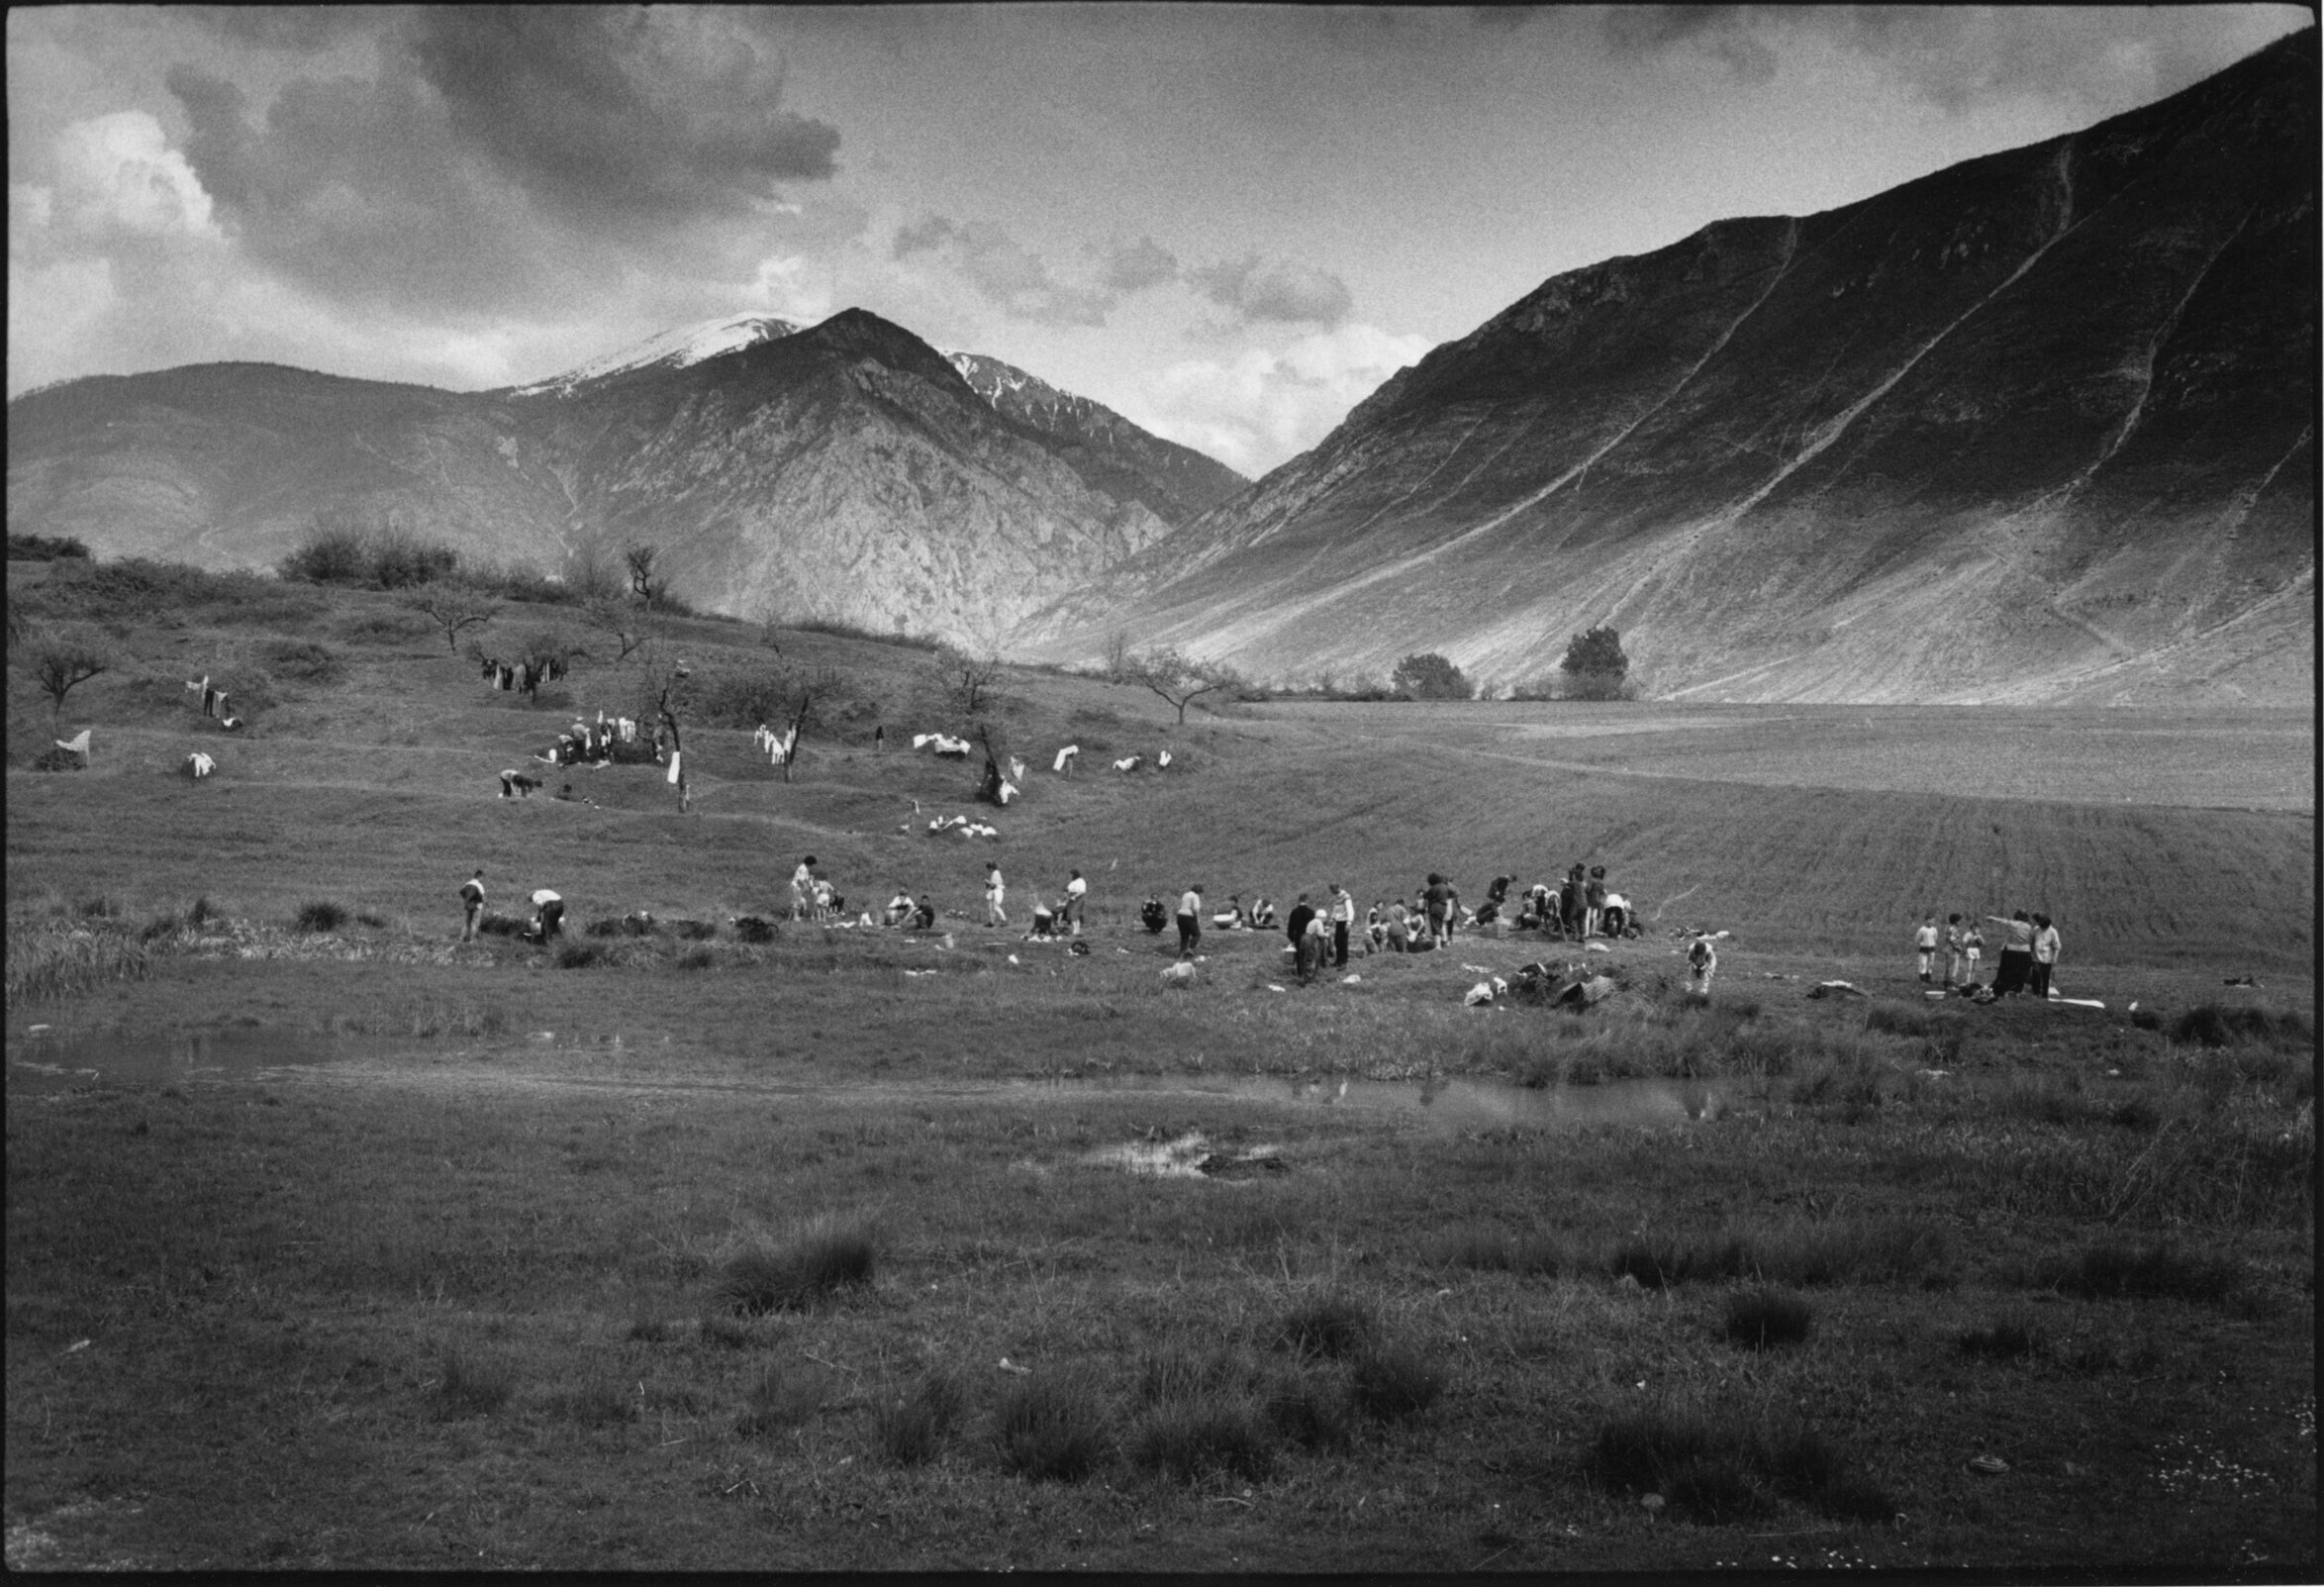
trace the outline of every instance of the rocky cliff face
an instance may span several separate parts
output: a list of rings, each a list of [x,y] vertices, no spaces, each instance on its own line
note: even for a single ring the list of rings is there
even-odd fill
[[[1262,677],[1384,676],[1403,653],[1441,649],[1491,687],[1550,673],[1572,632],[1611,622],[1654,692],[1716,699],[1887,700],[2232,698],[2313,700],[2317,41],[2310,30],[2168,100],[2058,141],[1979,159],[1821,216],[1725,221],[1666,249],[1567,273],[1386,383],[1318,446],[1020,631],[1035,654],[1091,658],[1114,632],[1235,660]]]
[[[1223,488],[1175,448],[1101,408],[1052,389],[1022,415],[972,388],[952,362],[903,329],[853,309],[809,330],[752,316],[677,332],[525,389],[467,394],[349,380],[268,365],[203,365],[149,375],[77,380],[10,403],[8,516],[17,531],[77,536],[101,555],[145,554],[216,566],[270,565],[296,546],[323,509],[341,509],[450,543],[465,555],[560,567],[573,552],[653,542],[681,594],[701,605],[758,618],[834,620],[992,646],[1028,613],[1157,541]]]

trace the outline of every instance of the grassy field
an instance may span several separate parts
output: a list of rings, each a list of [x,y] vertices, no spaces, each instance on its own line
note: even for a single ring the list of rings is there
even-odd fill
[[[207,585],[158,614],[111,615],[45,588],[41,615],[114,624],[121,664],[74,694],[61,727],[96,726],[90,770],[31,771],[51,723],[11,668],[7,1544],[11,1566],[1348,1569],[2064,1568],[2298,1578],[2315,1572],[2313,834],[2281,742],[2304,724],[2007,716],[1632,708],[1241,706],[1177,727],[1152,695],[1037,672],[1004,679],[1004,752],[1084,745],[1077,778],[1036,771],[995,843],[926,836],[928,816],[966,811],[970,772],[902,747],[945,717],[920,650],[786,631],[781,657],[852,709],[784,783],[735,729],[689,728],[690,815],[649,765],[552,773],[590,802],[496,800],[496,777],[578,713],[631,710],[632,680],[587,662],[530,709],[375,594]],[[1625,988],[1587,1014],[1461,1003],[1470,984],[1562,950],[1520,935],[1362,962],[1357,983],[1299,986],[1269,935],[1210,933],[1191,987],[1165,985],[1173,950],[1129,920],[1147,891],[1389,896],[1446,869],[1474,900],[1494,873],[1543,877],[1577,857],[1606,864],[1651,929],[1594,959]],[[2067,937],[2061,985],[2106,1010],[1926,1003],[1907,951],[1921,911],[2048,909]],[[1699,1119],[1525,1124],[1303,1101],[1292,1079],[1448,1077],[1522,1088],[1700,1081],[1721,1101]],[[305,1033],[312,1064],[81,1083],[29,1068],[70,1040]],[[798,926],[746,942],[728,917],[775,912],[805,851],[860,905],[928,890],[949,918],[922,936]],[[1010,874],[1014,915],[1079,865],[1095,883],[1088,956],[971,925],[987,858]],[[565,949],[457,941],[456,886],[481,863],[499,906],[545,883],[570,901]],[[1682,995],[1675,927],[1730,930],[1709,1007]],[[764,657],[754,629],[674,625],[698,670]],[[182,681],[210,672],[255,707],[240,740],[192,716]],[[716,930],[601,938],[586,928],[636,909]],[[1176,1143],[1217,1171],[1159,1178],[1120,1165]],[[1169,745],[1172,769],[1115,777],[1101,762]],[[1283,1076],[1281,1094],[1222,1094],[1230,1075]],[[200,785],[172,773],[194,746],[221,759]],[[300,930],[303,906],[341,908],[336,930]],[[1870,997],[1809,999],[1837,977]]]

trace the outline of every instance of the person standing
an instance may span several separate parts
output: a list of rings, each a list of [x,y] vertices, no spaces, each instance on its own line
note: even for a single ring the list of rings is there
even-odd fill
[[[464,909],[463,942],[473,942],[476,938],[485,902],[484,871],[480,866],[461,887],[460,894]]]
[[[1965,922],[1962,939],[1965,974],[1964,988],[1975,988],[1980,971],[1985,938],[1974,919]]]
[[[1199,946],[1201,935],[1202,884],[1195,884],[1186,890],[1180,901],[1176,919],[1180,940],[1180,958],[1193,957]]]
[[[1689,970],[1689,993],[1707,999],[1717,964],[1715,947],[1710,937],[1698,935],[1691,942],[1687,955]]]
[[[2032,962],[2032,945],[2035,929],[2026,911],[2018,909],[2010,918],[1986,917],[1987,921],[2005,928],[2007,934],[1999,952],[1992,992],[1995,997],[2025,992],[2030,977]]]
[[[1957,911],[1948,915],[1944,938],[1947,959],[1945,987],[1949,991],[1963,984],[1962,972],[1965,960],[1965,936],[1962,923],[1963,918]]]
[[[1585,913],[1584,937],[1599,935],[1602,927],[1607,895],[1603,866],[1591,867],[1584,891]]]
[[[2052,976],[2062,948],[2061,938],[2050,918],[2044,913],[2037,912],[2031,917],[2035,930],[2031,944],[2031,990],[2033,994],[2046,1000],[2052,996]]]
[[[1347,967],[1350,938],[1355,916],[1355,908],[1352,896],[1339,883],[1330,883],[1329,917],[1334,967],[1343,970]]]
[[[815,856],[810,853],[795,870],[791,880],[792,898],[791,918],[796,921],[809,919],[812,915]]]
[[[1070,879],[1065,889],[1065,916],[1070,936],[1078,938],[1081,934],[1088,885],[1081,871],[1077,868],[1071,870]]]
[[[1934,913],[1925,915],[1915,934],[1918,978],[1924,985],[1931,983],[1935,956],[1939,939]]]
[[[1310,978],[1309,941],[1308,928],[1316,913],[1309,903],[1307,895],[1302,892],[1286,919],[1287,936],[1295,954],[1295,966],[1300,979],[1304,981]]]
[[[1449,939],[1450,933],[1448,915],[1453,891],[1443,874],[1431,872],[1428,876],[1423,898],[1425,916],[1432,947],[1441,947]]]
[[[984,890],[987,906],[987,927],[1002,928],[1008,924],[1004,906],[1006,887],[1005,879],[996,862],[987,861]]]

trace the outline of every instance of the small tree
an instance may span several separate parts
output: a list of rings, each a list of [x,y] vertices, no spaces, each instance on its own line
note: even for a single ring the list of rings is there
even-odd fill
[[[582,608],[583,620],[596,632],[612,643],[617,652],[614,660],[617,665],[627,663],[630,656],[653,638],[654,628],[647,614],[619,594],[591,598]]]
[[[1108,638],[1104,660],[1104,677],[1113,684],[1130,681],[1128,674],[1131,662],[1131,649],[1127,631],[1116,630]]]
[[[1188,704],[1205,695],[1240,687],[1241,676],[1223,663],[1192,660],[1174,648],[1164,647],[1128,659],[1124,681],[1146,687],[1175,708],[1178,724],[1183,725]]]
[[[429,583],[421,586],[418,592],[405,597],[401,603],[406,608],[425,615],[445,634],[448,649],[458,652],[457,637],[460,632],[489,622],[501,610],[499,602],[472,589],[449,583]]]
[[[651,544],[638,544],[627,547],[624,554],[632,592],[649,610],[658,605],[667,592],[668,582],[666,575],[657,577],[653,571],[659,548]]]
[[[996,688],[1003,667],[997,656],[978,657],[955,645],[940,645],[928,664],[944,703],[952,711],[972,720],[980,717],[996,704]]]
[[[29,661],[35,682],[51,701],[53,726],[60,726],[61,710],[68,694],[80,684],[111,669],[111,657],[89,637],[69,630],[39,634],[29,641]]]
[[[1630,663],[1621,646],[1617,631],[1609,626],[1599,626],[1572,637],[1559,666],[1566,679],[1564,692],[1569,698],[1587,700],[1612,700],[1625,697],[1625,681]]]
[[[1391,676],[1392,687],[1408,698],[1419,700],[1466,700],[1473,697],[1474,686],[1464,673],[1444,655],[1433,651],[1406,655],[1398,663]]]

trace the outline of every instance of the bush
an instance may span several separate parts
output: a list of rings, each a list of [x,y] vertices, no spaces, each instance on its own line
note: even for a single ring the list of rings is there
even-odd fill
[[[55,1000],[83,991],[107,979],[142,979],[150,973],[150,957],[146,944],[119,932],[76,929],[62,923],[30,924],[12,921],[6,937],[6,1001],[11,1008],[20,1002]]]
[[[738,940],[746,943],[761,944],[775,941],[778,935],[778,928],[774,923],[757,916],[745,916],[734,920],[733,925]]]
[[[1399,693],[1415,700],[1467,700],[1474,696],[1474,684],[1457,666],[1439,652],[1409,654],[1398,662],[1389,681]]]
[[[277,565],[282,578],[314,583],[398,589],[450,578],[458,566],[458,553],[451,548],[393,526],[363,528],[342,522],[318,523],[300,545]]]
[[[2246,1042],[2291,1047],[2308,1047],[2314,1044],[2314,1031],[2308,1021],[2295,1014],[2278,1014],[2263,1008],[2203,1004],[2187,1010],[2170,1024],[2169,1037],[2176,1042],[2216,1048]]]
[[[25,560],[89,559],[90,553],[85,544],[76,538],[64,537],[48,537],[11,531],[7,535],[7,559],[12,560]]]
[[[1811,1310],[1801,1298],[1779,1290],[1759,1290],[1730,1296],[1726,1310],[1724,1328],[1727,1339],[1750,1348],[1760,1349],[1803,1343],[1811,1331]]]
[[[757,1246],[734,1255],[725,1265],[714,1297],[727,1309],[747,1316],[781,1310],[800,1310],[840,1289],[869,1284],[875,1263],[875,1245],[867,1232],[852,1228],[829,1227],[814,1230],[784,1247]]]
[[[1079,1481],[1096,1470],[1107,1452],[1109,1438],[1104,1402],[1091,1383],[1076,1374],[1056,1377],[1039,1376],[1020,1382],[999,1406],[995,1432],[1003,1468],[1029,1480]]]
[[[303,904],[296,913],[295,921],[298,931],[320,934],[337,932],[345,923],[348,913],[343,907],[332,901],[318,900]]]
[[[1443,1374],[1420,1350],[1404,1344],[1365,1350],[1355,1361],[1350,1386],[1355,1406],[1378,1421],[1396,1420],[1414,1416],[1426,1410],[1441,1394],[1446,1383]]]

